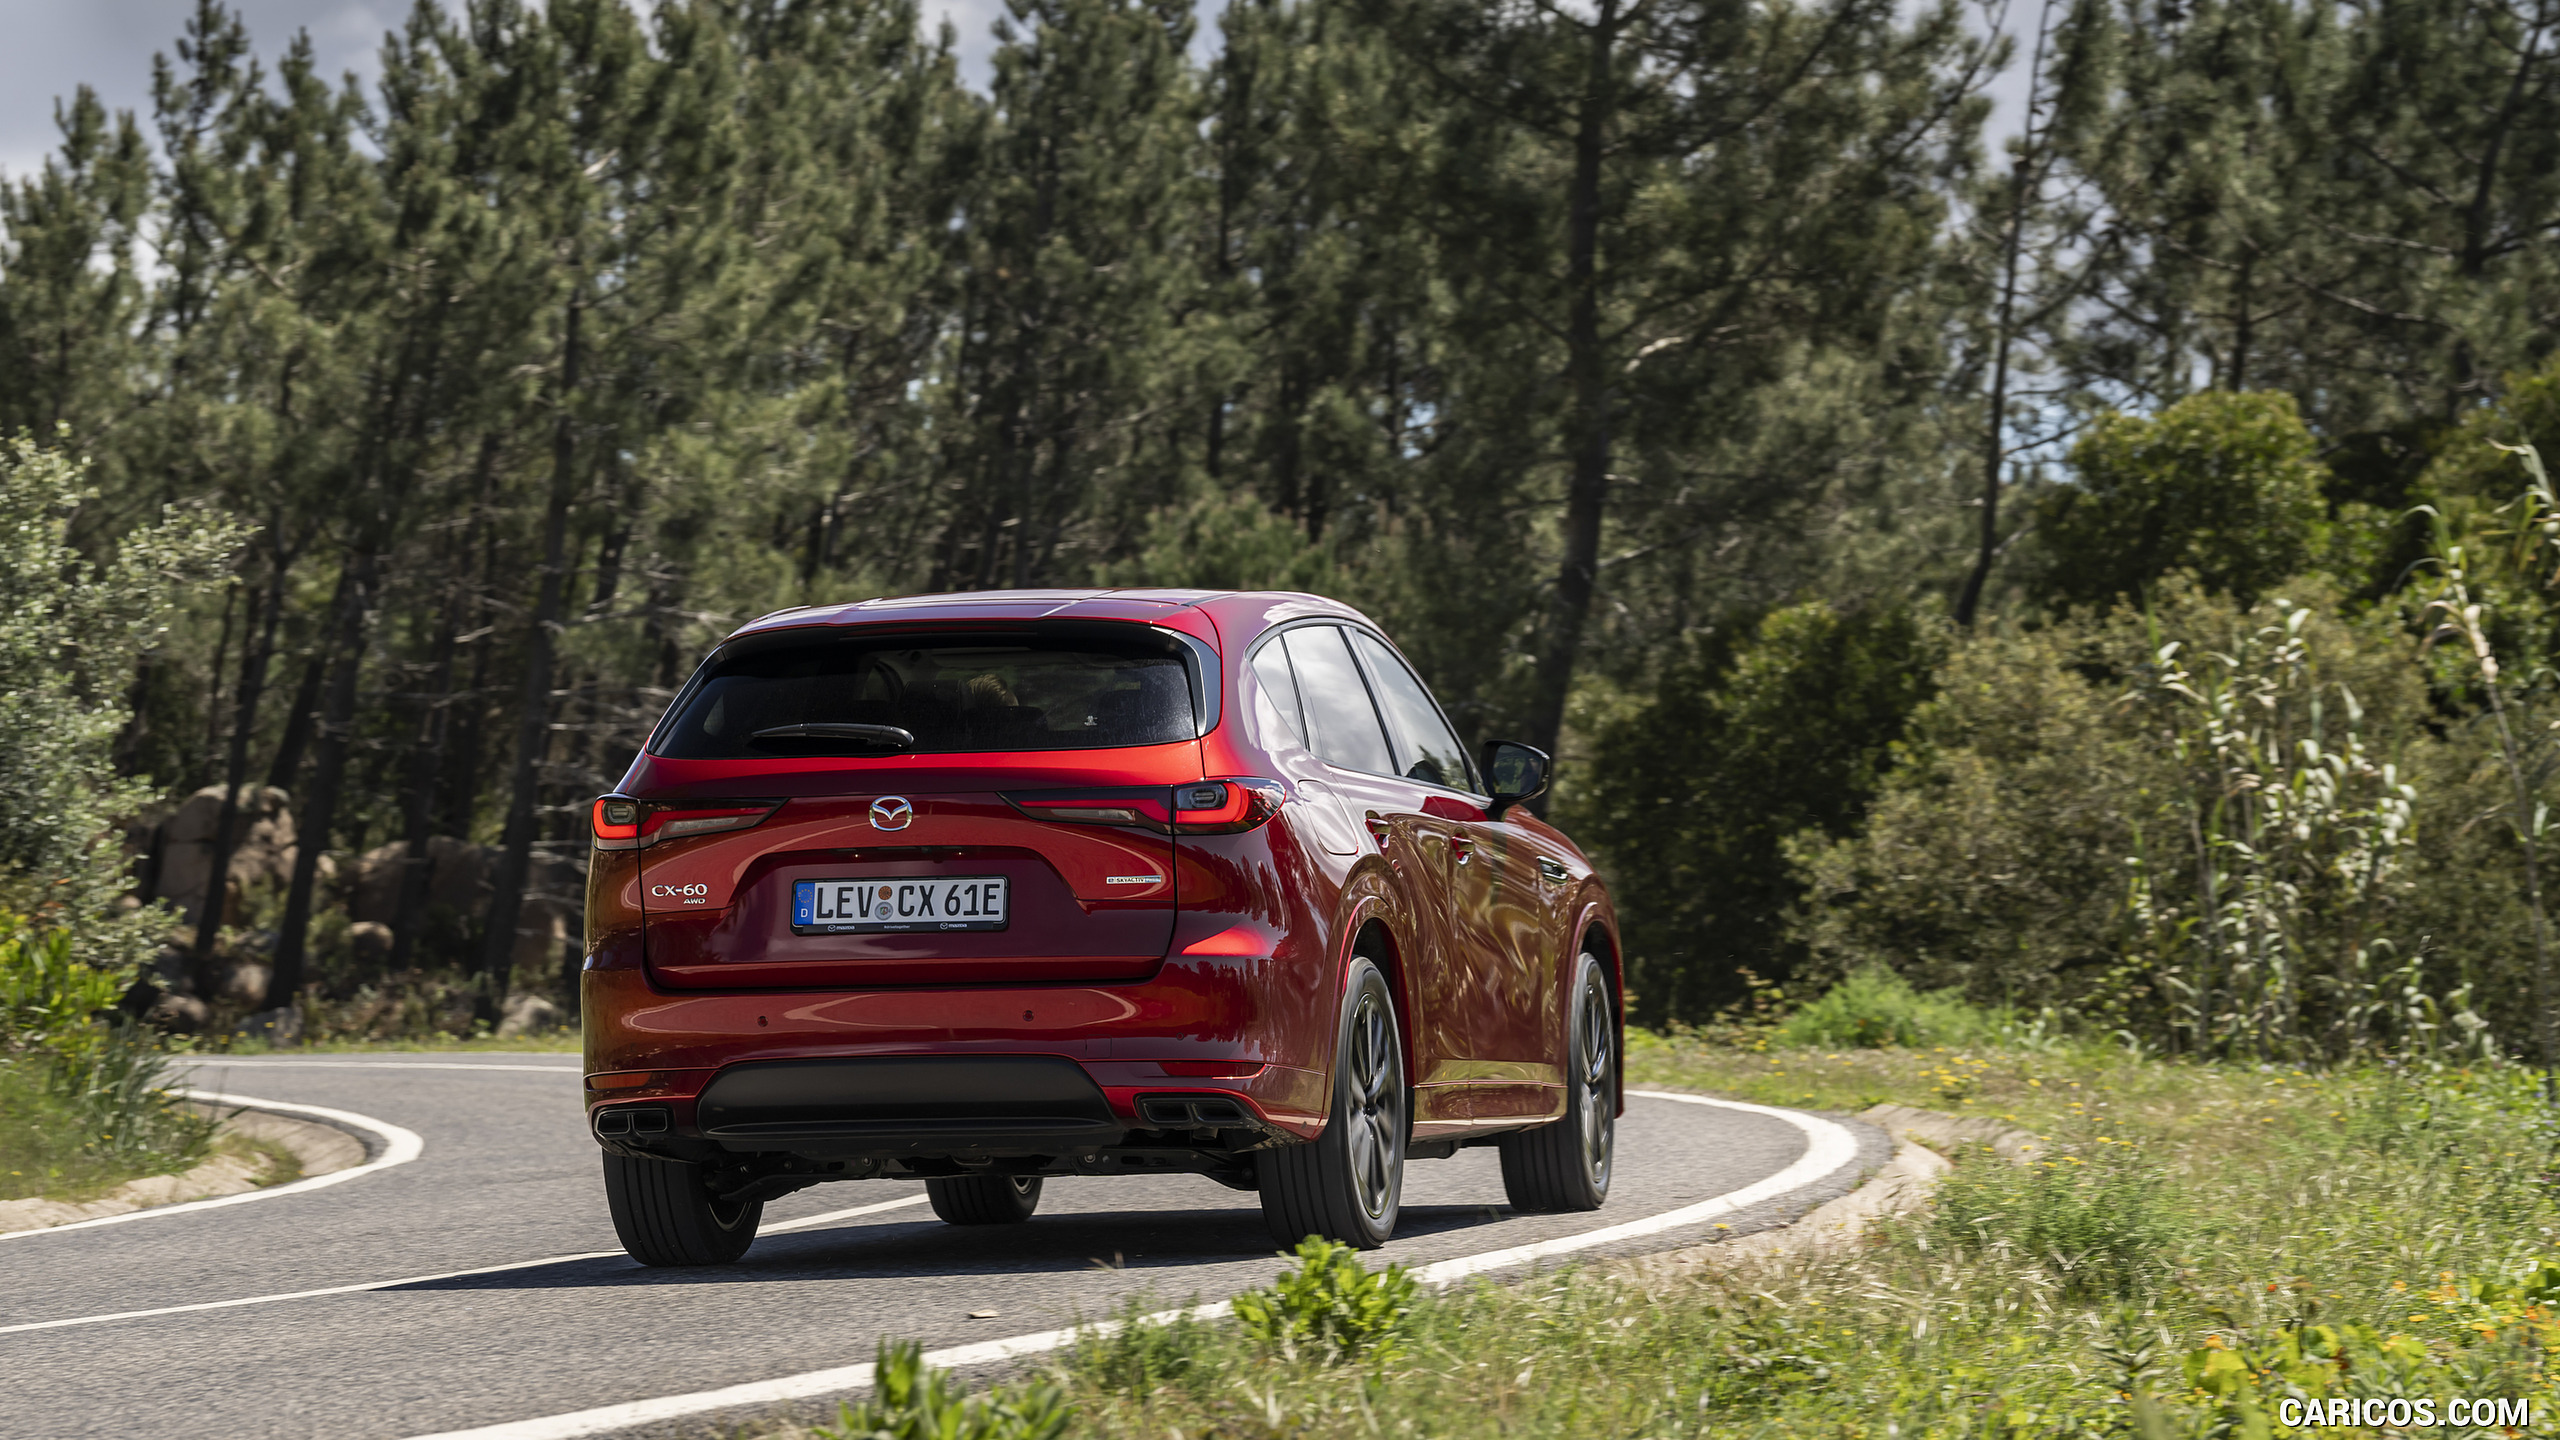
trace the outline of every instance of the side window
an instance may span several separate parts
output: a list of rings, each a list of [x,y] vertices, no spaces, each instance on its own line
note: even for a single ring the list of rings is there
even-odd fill
[[[1301,705],[1298,686],[1284,644],[1276,640],[1262,646],[1252,657],[1251,666],[1261,688],[1290,730],[1302,743],[1307,729]]]
[[[1367,688],[1354,664],[1340,628],[1321,624],[1292,630],[1283,635],[1297,680],[1301,703],[1311,732],[1307,737],[1311,750],[1329,762],[1346,769],[1378,774],[1394,774],[1384,733]]]
[[[1379,698],[1392,723],[1398,743],[1398,756],[1407,778],[1456,790],[1472,789],[1464,751],[1421,682],[1387,646],[1366,632],[1352,631],[1353,638],[1370,672],[1378,683]]]

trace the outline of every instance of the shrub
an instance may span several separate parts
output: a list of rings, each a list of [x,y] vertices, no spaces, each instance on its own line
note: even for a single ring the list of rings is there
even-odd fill
[[[1911,1049],[1983,1043],[2000,1038],[2001,1018],[1966,1003],[1955,990],[1921,993],[1902,978],[1880,967],[1870,966],[1855,971],[1812,1002],[1787,1017],[1778,1032],[1784,1043],[1807,1047],[1870,1048],[1897,1046]]]
[[[109,561],[95,563],[68,543],[72,519],[88,495],[79,463],[20,438],[0,442],[0,732],[10,739],[0,750],[0,900],[70,931],[74,950],[109,965],[136,963],[156,943],[166,918],[147,910],[118,920],[114,909],[129,881],[118,822],[148,798],[150,786],[117,774],[111,749],[130,716],[121,700],[137,658],[157,643],[188,590],[210,584],[245,534],[229,520],[172,510],[158,524],[128,532]]]
[[[2205,392],[2170,405],[2154,418],[2109,414],[2096,421],[2070,452],[2078,483],[2045,492],[2036,526],[2043,563],[2036,569],[2035,590],[2049,605],[2090,608],[2144,593],[2170,572],[2187,571],[2208,589],[2252,601],[2307,568],[2322,537],[2326,472],[2291,396],[2275,392]]]
[[[92,1031],[99,1016],[113,1008],[125,986],[118,975],[75,959],[70,932],[59,929],[39,933],[29,928],[22,917],[0,914],[0,1054],[75,1047]]]
[[[1599,729],[1588,793],[1575,798],[1565,823],[1588,840],[1617,889],[1627,930],[1630,988],[1641,1020],[1700,1022],[1745,998],[1744,973],[1791,979],[1801,949],[1785,935],[1784,915],[1803,893],[1784,851],[1791,836],[1846,836],[1858,822],[1888,765],[1907,718],[1928,693],[1944,633],[1924,616],[1896,607],[1846,612],[1817,601],[1773,612],[1739,638],[1707,643],[1665,673],[1654,696],[1638,710]]]
[[[1047,1380],[1000,1388],[969,1397],[952,1385],[947,1375],[924,1364],[918,1343],[881,1341],[878,1348],[872,1396],[860,1406],[841,1405],[836,1425],[816,1427],[811,1434],[830,1440],[1054,1440],[1064,1433],[1072,1417],[1063,1392]]]
[[[1297,1266],[1282,1273],[1270,1289],[1244,1292],[1233,1300],[1235,1314],[1245,1331],[1263,1341],[1295,1351],[1313,1349],[1329,1358],[1391,1358],[1398,1352],[1417,1294],[1418,1283],[1398,1265],[1373,1272],[1361,1265],[1357,1251],[1348,1246],[1310,1235],[1296,1248]]]

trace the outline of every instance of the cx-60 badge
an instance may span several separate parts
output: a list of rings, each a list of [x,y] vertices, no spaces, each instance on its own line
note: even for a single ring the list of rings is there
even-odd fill
[[[903,796],[883,796],[873,801],[869,808],[869,819],[874,828],[885,831],[901,830],[908,827],[912,820],[914,811],[911,802]]]

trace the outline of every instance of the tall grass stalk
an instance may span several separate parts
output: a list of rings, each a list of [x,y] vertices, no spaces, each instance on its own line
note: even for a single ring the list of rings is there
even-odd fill
[[[2546,1072],[2560,1066],[2560,995],[2556,995],[2550,924],[2540,878],[2539,846],[2549,827],[2549,806],[2534,798],[2552,766],[2547,730],[2526,743],[2516,720],[2528,717],[2533,690],[2551,677],[2547,667],[2537,667],[2516,683],[2501,666],[2491,634],[2488,607],[2475,596],[2471,581],[2474,551],[2455,536],[2442,514],[2429,508],[2436,586],[2423,612],[2436,622],[2426,643],[2460,640],[2485,698],[2511,791],[2507,820],[2520,848],[2534,948],[2532,980],[2537,1057]],[[2497,445],[2519,457],[2530,477],[2524,493],[2500,511],[2505,528],[2485,533],[2489,557],[2501,563],[2506,573],[2547,590],[2559,577],[2542,573],[2552,569],[2550,552],[2560,548],[2560,508],[2543,461],[2534,445]]]
[[[2390,935],[2393,903],[2402,891],[2416,791],[2395,765],[2373,754],[2363,734],[2364,712],[2352,690],[2319,680],[2305,625],[2311,611],[2278,600],[2279,621],[2240,635],[2227,651],[2198,651],[2154,635],[2153,665],[2127,701],[2159,704],[2172,751],[2191,777],[2179,804],[2184,852],[2173,860],[2140,847],[2130,861],[2129,909],[2137,949],[2145,950],[2175,1011],[2170,1029],[2197,1055],[2335,1059],[2378,1052],[2448,1056],[2478,1052],[2487,1031],[2461,991],[2439,1000],[2427,991],[2419,952]],[[2171,863],[2191,872],[2192,880],[2171,883]]]

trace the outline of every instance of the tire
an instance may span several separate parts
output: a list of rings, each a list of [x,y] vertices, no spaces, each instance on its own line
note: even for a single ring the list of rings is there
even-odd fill
[[[940,1219],[954,1225],[1016,1224],[1029,1220],[1036,1211],[1043,1182],[1040,1177],[995,1175],[928,1178],[926,1184],[931,1207]]]
[[[1587,952],[1579,957],[1568,1016],[1568,1055],[1565,1114],[1561,1119],[1531,1130],[1503,1136],[1498,1142],[1502,1174],[1509,1202],[1517,1211],[1576,1212],[1600,1209],[1609,1191],[1614,1155],[1614,1123],[1617,1104],[1617,1022],[1605,968]]]
[[[1311,1234],[1365,1250],[1378,1248],[1391,1236],[1397,1220],[1409,1127],[1408,1096],[1393,1004],[1385,980],[1373,962],[1359,958],[1353,963],[1339,1013],[1329,1121],[1318,1140],[1260,1152],[1258,1161],[1263,1211],[1272,1239],[1289,1249]]]
[[[630,1158],[608,1153],[603,1156],[605,1188],[614,1228],[626,1251],[643,1265],[660,1267],[729,1264],[743,1256],[755,1238],[763,1210],[762,1201],[716,1202],[708,1189],[708,1167],[688,1162]]]

